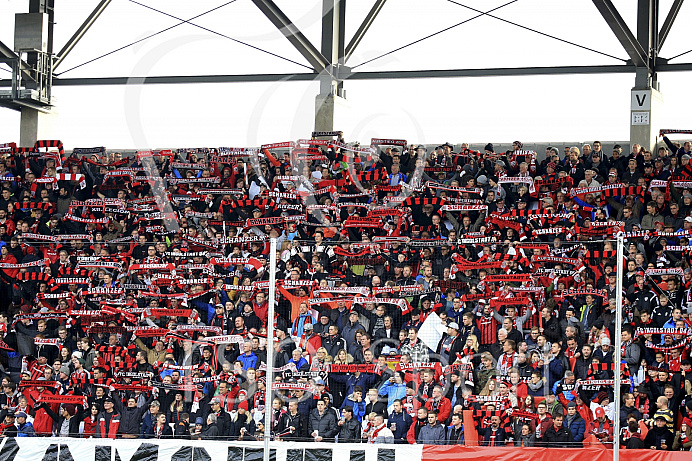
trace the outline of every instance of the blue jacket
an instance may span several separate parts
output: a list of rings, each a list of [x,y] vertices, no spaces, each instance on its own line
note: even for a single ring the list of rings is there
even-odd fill
[[[192,304],[192,308],[197,310],[203,318],[202,319],[206,325],[212,319],[215,315],[215,304],[202,301],[203,300],[194,300],[190,303]]]
[[[17,427],[17,437],[34,437],[36,436],[32,423],[28,422],[23,423],[25,424],[19,425]]]
[[[574,442],[582,442],[584,438],[585,430],[585,421],[578,412],[575,414],[575,418],[572,422],[568,427],[568,422],[567,415],[565,418],[563,424],[569,428],[573,434]]]
[[[391,383],[387,379],[380,388],[379,391],[379,395],[388,397],[388,407],[392,406],[395,400],[399,399],[403,399],[406,395],[406,385],[402,383],[402,384]]]
[[[553,384],[560,380],[562,377],[564,369],[563,363],[560,355],[551,361],[549,365],[548,387],[552,388]]]
[[[142,419],[142,425],[140,431],[140,438],[151,438],[150,432],[155,423],[155,419],[151,415],[150,411],[146,411]]]
[[[396,429],[392,431],[394,435],[395,443],[408,443],[406,439],[408,431],[412,423],[412,418],[406,411],[402,410],[401,414],[390,413],[387,423],[388,424],[388,428],[392,429],[392,423],[396,423]]]
[[[353,395],[349,394],[344,400],[340,408],[342,410],[347,407],[353,407],[353,414],[356,419],[360,422],[362,422],[362,419],[365,414],[366,405],[364,400],[361,400],[361,402],[357,402],[353,399]]]
[[[298,402],[298,412],[304,416],[306,425],[311,411],[316,407],[316,401],[313,397],[313,395],[306,392],[305,397]]]
[[[298,371],[308,371],[309,367],[309,364],[305,358],[301,356],[298,362],[296,362],[291,358],[288,363],[294,363]]]
[[[464,309],[461,309],[457,312],[454,311],[453,307],[449,307],[446,311],[448,318],[455,322],[459,325],[463,324],[462,318],[464,313]]]
[[[301,337],[303,334],[303,329],[306,322],[310,317],[310,321],[306,323],[312,323],[312,319],[310,313],[306,313],[308,314],[303,314],[299,315],[297,325],[295,322],[291,324],[291,336]]]
[[[346,395],[352,394],[355,386],[360,386],[363,390],[364,394],[376,383],[377,379],[376,375],[368,373],[361,373],[357,378],[355,374],[349,374],[345,375],[337,374],[330,376],[336,382],[346,385]]]
[[[255,352],[251,352],[250,355],[245,355],[244,353],[238,356],[237,360],[242,363],[243,367],[244,370],[248,370],[250,368],[255,368],[257,363],[258,358],[257,357],[254,353]]]

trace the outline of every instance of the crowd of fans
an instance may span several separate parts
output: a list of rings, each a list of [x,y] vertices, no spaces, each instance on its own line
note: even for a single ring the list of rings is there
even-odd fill
[[[0,146],[0,292],[1,436],[41,436],[263,440],[265,411],[271,411],[271,433],[274,440],[386,443],[464,444],[565,447],[595,445],[689,451],[692,446],[692,377],[689,354],[692,326],[687,314],[692,282],[689,239],[692,232],[692,172],[690,143],[675,144],[666,137],[658,152],[600,144],[547,148],[544,159],[515,141],[512,151],[496,152],[490,143],[480,152],[447,143],[431,150],[396,139],[381,139],[364,148],[331,133],[314,133],[310,140],[264,146],[260,149],[186,149],[139,152],[130,158],[98,148],[64,153],[61,142],[40,142],[32,149]],[[623,281],[622,363],[613,365],[618,287],[614,237],[624,234],[626,241]],[[268,316],[270,237],[278,238],[275,318]],[[272,409],[265,409],[267,344],[274,348]],[[622,408],[615,414],[613,373],[622,375]],[[277,337],[267,340],[267,322],[273,321]]]

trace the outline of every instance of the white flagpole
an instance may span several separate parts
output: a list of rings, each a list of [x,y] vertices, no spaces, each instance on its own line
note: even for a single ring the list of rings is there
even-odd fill
[[[622,235],[617,237],[617,251],[616,255],[617,259],[616,306],[615,331],[615,346],[613,362],[614,368],[614,395],[615,405],[614,424],[613,461],[619,461],[619,444],[620,422],[621,394],[621,370],[620,366],[621,360],[621,347],[622,341],[621,337],[622,323],[623,322],[622,315],[623,301],[622,297],[623,287],[624,266],[623,262],[624,254],[624,240]]]
[[[265,394],[264,451],[264,461],[269,461],[270,456],[269,443],[271,435],[272,405],[273,394],[272,385],[274,379],[273,374],[274,358],[274,329],[276,278],[276,252],[277,242],[276,238],[270,238],[269,278],[268,315],[267,324],[267,343],[266,347],[267,353],[267,362]]]

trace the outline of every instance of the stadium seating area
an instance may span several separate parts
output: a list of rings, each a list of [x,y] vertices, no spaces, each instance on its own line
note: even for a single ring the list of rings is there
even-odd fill
[[[512,150],[497,153],[491,143],[481,152],[446,143],[432,150],[398,139],[372,139],[368,146],[345,141],[341,132],[315,132],[311,138],[255,148],[202,148],[142,151],[129,158],[102,148],[65,150],[60,141],[39,141],[31,148],[0,144],[0,329],[3,335],[0,345],[0,432],[8,437],[152,438],[263,441],[265,411],[271,411],[273,441],[539,447],[620,447],[689,451],[692,446],[691,300],[692,146],[667,139],[657,152],[593,144],[549,147],[541,157],[515,141]],[[268,317],[270,238],[277,238],[275,317]],[[621,364],[614,363],[617,295],[623,302]],[[618,293],[615,237],[625,237],[622,293]],[[274,383],[266,384],[267,343],[274,349]],[[614,372],[622,376],[621,411],[615,415]],[[271,387],[273,407],[265,410],[265,394]],[[267,322],[274,324],[276,336],[267,340]]]

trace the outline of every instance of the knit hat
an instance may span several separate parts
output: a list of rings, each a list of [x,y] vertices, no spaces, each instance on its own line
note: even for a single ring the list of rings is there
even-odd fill
[[[204,421],[202,417],[197,417],[195,420],[195,424],[202,425],[204,424]]]
[[[608,395],[606,391],[601,391],[593,398],[593,402],[595,402],[599,403],[608,398]]]
[[[494,152],[494,147],[492,143],[488,143],[484,148],[485,151]]]
[[[62,407],[70,416],[74,416],[76,412],[76,409],[75,405],[71,404],[63,404]]]
[[[63,373],[68,376],[70,375],[70,370],[68,366],[62,365],[59,371],[62,373]]]
[[[238,404],[238,409],[242,409],[241,408],[247,411],[248,409],[248,402],[246,399]]]

